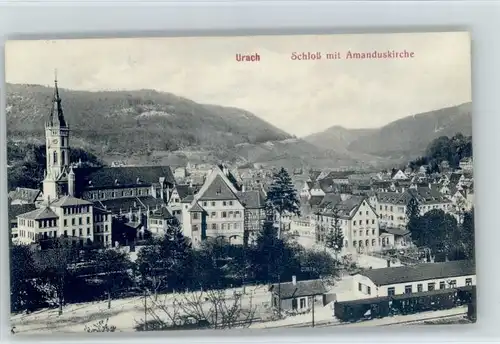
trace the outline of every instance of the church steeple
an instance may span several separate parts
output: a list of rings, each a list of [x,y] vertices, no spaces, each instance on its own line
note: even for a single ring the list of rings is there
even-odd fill
[[[57,76],[57,71],[55,71],[54,85],[55,84],[51,110],[49,116],[49,120],[48,125],[52,126],[67,127],[63,112],[62,105],[62,101],[59,94]]]
[[[69,171],[70,159],[70,153],[69,134],[70,130],[69,126],[65,120],[61,104],[61,100],[58,87],[57,76],[55,78],[55,85],[50,114],[48,120],[45,125],[46,147],[46,171],[45,178],[43,182],[44,196],[53,200],[60,198],[59,184],[66,184],[67,175]]]

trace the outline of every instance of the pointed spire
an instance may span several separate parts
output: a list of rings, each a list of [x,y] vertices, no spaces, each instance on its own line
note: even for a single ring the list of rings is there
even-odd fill
[[[57,70],[55,70],[54,73],[55,76],[54,81],[54,93],[52,102],[52,106],[49,118],[49,124],[52,126],[57,125],[63,127],[67,126],[66,125],[63,112],[61,103],[62,103],[59,93],[58,87],[57,74]]]

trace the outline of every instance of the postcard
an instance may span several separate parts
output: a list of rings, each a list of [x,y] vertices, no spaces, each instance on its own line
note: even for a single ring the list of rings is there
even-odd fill
[[[11,332],[15,335],[35,334],[227,329],[383,326],[419,324],[464,324],[476,321],[471,74],[471,42],[469,32],[429,32],[421,33],[140,38],[8,41],[6,45],[8,194],[10,246]]]

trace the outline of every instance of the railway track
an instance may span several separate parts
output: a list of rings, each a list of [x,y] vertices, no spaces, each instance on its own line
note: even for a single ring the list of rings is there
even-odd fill
[[[382,325],[379,326],[386,326],[405,325],[409,325],[422,324],[426,322],[427,321],[440,320],[455,319],[453,318],[462,319],[468,314],[465,312],[461,313],[443,316],[431,317],[423,319],[413,320],[394,323]]]

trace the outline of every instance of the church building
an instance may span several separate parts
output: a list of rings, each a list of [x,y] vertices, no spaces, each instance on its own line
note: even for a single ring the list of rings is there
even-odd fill
[[[75,243],[96,243],[106,246],[111,246],[116,242],[125,243],[145,233],[148,228],[148,216],[166,206],[171,192],[175,185],[175,179],[169,166],[113,167],[91,167],[70,163],[70,127],[64,116],[58,85],[56,80],[51,110],[45,126],[46,146],[46,168],[41,192],[36,198],[35,210],[17,216],[17,228],[12,229],[11,237],[15,243],[29,244],[53,237],[65,236],[73,238]]]

